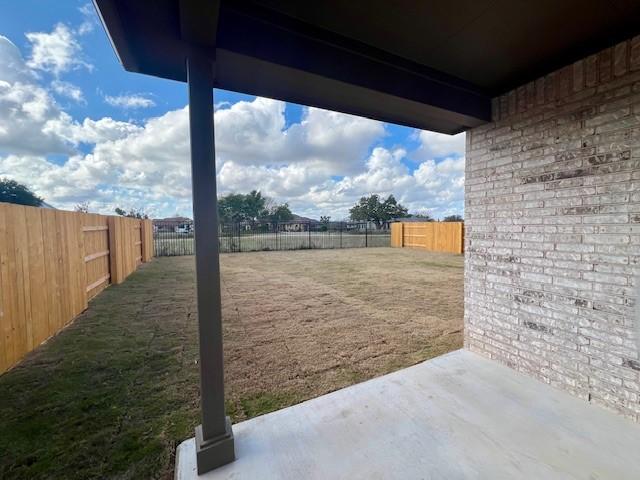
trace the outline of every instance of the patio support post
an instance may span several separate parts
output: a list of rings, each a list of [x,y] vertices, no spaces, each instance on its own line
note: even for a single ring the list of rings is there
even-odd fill
[[[220,282],[216,180],[213,114],[213,95],[214,65],[210,59],[197,53],[187,59],[192,182],[198,315],[201,395],[202,424],[196,428],[196,446],[198,475],[235,460],[233,433],[229,417],[225,417]]]

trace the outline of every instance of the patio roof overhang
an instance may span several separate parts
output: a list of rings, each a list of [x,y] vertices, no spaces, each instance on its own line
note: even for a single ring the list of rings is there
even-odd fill
[[[479,0],[384,1],[386,0],[301,2],[294,0],[154,0],[150,1],[94,0],[125,70],[180,81],[187,81],[186,59],[195,48],[215,62],[214,87],[284,100],[445,133],[454,134],[490,120],[491,98],[634,34],[640,31],[640,2],[629,0],[542,0],[534,2]]]

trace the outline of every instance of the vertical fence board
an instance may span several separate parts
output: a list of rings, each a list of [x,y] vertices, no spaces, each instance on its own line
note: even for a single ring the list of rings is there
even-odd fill
[[[76,235],[76,240],[78,245],[77,250],[80,254],[74,256],[79,278],[78,289],[80,301],[78,305],[79,310],[76,315],[84,311],[88,306],[86,261],[83,259],[86,255],[85,240],[82,228],[82,216],[78,215],[73,215],[74,224],[74,228]]]
[[[2,338],[0,345],[2,352],[0,352],[0,371],[2,371],[10,366],[15,360],[15,354],[13,344],[13,337],[11,321],[13,313],[13,305],[12,284],[9,280],[8,264],[9,260],[9,253],[7,241],[8,228],[6,216],[8,209],[4,204],[0,203],[0,335]]]
[[[142,250],[142,239],[143,241],[142,234],[143,236],[142,227],[142,219],[135,224],[132,232],[133,236],[134,244],[133,250],[134,248],[135,265],[136,269],[142,262],[143,253]]]
[[[151,260],[154,255],[153,225],[152,221],[148,219],[142,221],[142,261],[147,262]]]
[[[79,240],[81,231],[77,221],[77,215],[70,213],[66,215],[66,226],[69,240],[68,245],[68,260],[70,268],[71,287],[72,297],[72,318],[70,320],[84,310],[85,301],[84,300],[86,283],[84,281],[84,276],[81,272],[80,265],[80,261],[83,257],[84,253]],[[81,268],[84,270],[84,263]]]
[[[38,345],[49,337],[47,288],[41,281],[46,278],[45,270],[44,247],[44,236],[41,212],[39,209],[30,209],[25,209],[28,240],[29,270],[28,274],[30,285],[31,318],[32,328],[32,342],[31,349],[34,345]]]
[[[124,276],[126,277],[130,271],[135,270],[134,234],[134,228],[133,221],[129,219],[123,219],[124,228],[123,229],[124,236],[123,237],[123,245],[122,247],[125,254],[125,265]]]
[[[110,266],[111,278],[111,283],[116,284],[121,283],[120,273],[122,270],[119,263],[122,261],[122,255],[119,248],[119,218],[113,217],[109,217],[108,221],[109,233]]]
[[[41,212],[43,227],[45,278],[45,282],[48,292],[47,298],[48,302],[47,306],[48,314],[48,329],[49,335],[53,332],[57,331],[61,323],[61,319],[63,315],[61,299],[61,286],[59,282],[60,277],[60,264],[58,254],[58,241],[55,211],[49,210],[42,210]]]
[[[128,259],[129,251],[126,247],[127,243],[126,239],[127,235],[127,224],[126,219],[119,218],[117,223],[119,228],[116,231],[116,238],[118,246],[116,251],[120,253],[117,256],[119,260],[118,264],[119,270],[118,274],[120,279],[119,282],[122,282],[126,274],[127,267],[129,263]]]
[[[80,255],[74,255],[74,260],[76,265],[76,269],[78,273],[78,288],[79,298],[78,311],[76,315],[85,310],[88,306],[87,283],[86,263],[84,259],[86,255],[85,240],[82,228],[83,223],[81,215],[73,215],[75,236],[77,244],[77,251]]]
[[[391,236],[390,247],[402,247],[403,235],[403,223],[397,222],[391,224]]]
[[[396,247],[404,246],[409,247],[422,248],[431,251],[454,253],[462,254],[464,250],[464,222],[398,222],[391,225],[391,246]]]
[[[116,269],[116,283],[120,283],[142,263],[151,260],[153,249],[152,226],[148,220],[149,233],[145,230],[146,222],[135,219],[45,209],[0,203],[0,373],[7,370],[31,350],[57,332],[87,308],[89,299],[96,295],[111,283],[112,268]]]
[[[30,294],[31,290],[28,277],[28,268],[29,262],[27,246],[27,232],[25,216],[25,207],[20,206],[10,210],[13,235],[13,248],[15,253],[14,274],[17,296],[17,309],[14,326],[16,324],[17,351],[21,356],[32,348],[32,327],[29,321],[30,315]]]
[[[58,300],[60,304],[60,315],[56,320],[55,328],[57,330],[63,327],[65,323],[65,319],[71,317],[71,311],[69,307],[69,296],[67,291],[68,281],[68,268],[66,262],[65,246],[67,241],[64,225],[64,221],[63,212],[57,211],[54,214],[54,222],[56,245],[56,253],[57,263],[55,272],[58,289]]]
[[[12,228],[12,213],[8,207],[0,204],[0,208],[2,208],[4,220],[3,225],[4,227],[1,233],[1,240],[4,252],[1,275],[3,288],[2,292],[4,309],[3,322],[3,330],[5,338],[6,352],[6,358],[9,365],[13,364],[23,354],[20,352],[18,334],[19,336],[18,315],[18,297],[16,275],[15,271],[16,267],[16,256]]]
[[[125,219],[125,229],[124,246],[124,250],[127,256],[127,263],[125,271],[125,276],[136,268],[135,236],[136,230],[137,221],[130,219]]]
[[[67,315],[64,320],[65,326],[67,321],[72,319],[76,314],[77,299],[78,295],[77,286],[78,285],[77,272],[72,258],[76,249],[76,245],[75,238],[69,212],[60,212],[62,221],[62,225],[65,241],[63,247],[63,263],[66,268],[66,275],[67,281],[65,291],[65,295],[67,299]]]

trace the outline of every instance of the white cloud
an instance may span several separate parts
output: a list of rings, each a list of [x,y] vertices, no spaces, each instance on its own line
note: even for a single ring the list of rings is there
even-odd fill
[[[72,149],[68,141],[52,130],[53,125],[58,130],[71,123],[71,118],[65,113],[61,111],[46,90],[33,84],[17,82],[11,83],[6,81],[0,75],[0,153],[48,154],[53,153],[72,153]]]
[[[422,130],[417,132],[417,136],[420,141],[421,145],[416,153],[416,157],[424,159],[429,158],[436,158],[450,156],[462,156],[465,152],[465,132],[454,135],[448,135]]]
[[[82,90],[77,86],[69,82],[58,80],[54,80],[51,84],[52,90],[57,94],[75,101],[79,103],[86,103],[84,97]]]
[[[92,65],[84,61],[82,58],[80,45],[76,39],[73,31],[66,25],[60,23],[55,26],[53,31],[49,33],[41,32],[32,32],[26,33],[26,37],[32,43],[32,53],[26,65],[33,69],[51,72],[57,76],[72,69],[83,68],[92,69]]]
[[[285,128],[285,102],[263,98],[257,98],[250,102],[245,101],[237,102],[229,108],[221,108],[215,111],[215,130],[217,154],[221,161],[232,161],[240,165],[276,165],[303,164],[308,167],[322,170],[326,176],[343,175],[356,171],[361,168],[370,147],[385,135],[384,125],[380,122],[350,115],[313,108],[305,108],[301,122]]]
[[[17,82],[25,83],[33,80],[33,74],[25,64],[24,60],[19,50],[7,37],[0,35],[0,79],[6,82],[12,83]]]
[[[409,168],[405,150],[400,148],[392,150],[377,146],[367,160],[364,168],[354,175],[346,176],[339,180],[328,178],[323,169],[315,166],[289,165],[284,166],[242,165],[231,162],[223,163],[217,178],[221,192],[242,191],[256,188],[273,197],[288,201],[296,212],[317,217],[322,214],[329,214],[335,219],[344,219],[348,214],[348,210],[360,197],[374,193],[387,197],[391,193],[412,212],[429,213],[437,217],[461,212],[463,207],[464,157],[448,158],[440,161],[430,160],[423,162],[412,172]]]
[[[257,97],[254,101],[218,105],[214,116],[219,189],[220,193],[243,192],[256,188],[279,201],[288,201],[295,213],[316,217],[327,214],[336,219],[345,218],[349,209],[361,196],[376,193],[386,196],[392,193],[412,211],[427,212],[439,216],[461,212],[464,178],[463,139],[420,132],[421,147],[409,153],[402,148],[389,149],[379,146],[387,133],[382,123],[354,116],[305,107],[301,120],[291,125],[285,122],[285,103]],[[142,208],[157,215],[190,214],[190,185],[188,107],[175,110],[137,124],[108,118],[75,120],[60,107],[48,90],[40,86],[39,81],[10,40],[0,36],[0,176],[8,176],[25,183],[55,206],[68,209],[81,202],[88,201],[92,210],[111,214],[115,206]],[[81,98],[81,91],[74,93],[73,85],[55,79],[50,88],[58,95]],[[69,156],[65,161],[49,159],[56,153]]]
[[[451,213],[459,213],[463,206],[464,158],[449,158],[441,161],[429,160],[422,163],[412,173],[407,165],[405,149],[389,150],[380,146],[373,151],[366,164],[366,169],[355,176],[348,176],[338,181],[325,184],[321,189],[311,188],[308,197],[309,203],[318,205],[326,211],[332,211],[336,218],[342,218],[347,215],[348,210],[360,197],[374,193],[387,197],[391,193],[412,212],[429,213],[439,218]]]
[[[38,85],[16,47],[6,37],[0,37],[0,154],[40,155],[57,154],[74,154],[79,143],[98,143],[117,139],[137,131],[140,127],[126,122],[119,122],[107,117],[96,121],[87,118],[81,123],[74,121],[71,116],[64,112],[47,90]],[[82,99],[82,92],[73,85],[59,80],[53,80],[52,89],[59,94],[65,95],[75,99]]]
[[[128,122],[118,121],[108,117],[104,117],[96,121],[88,118],[85,118],[82,124],[74,124],[72,140],[76,143],[90,143],[98,145],[104,143],[122,139],[139,132],[144,129],[137,125]]]
[[[305,166],[297,164],[292,164],[279,167],[272,167],[261,165],[240,165],[230,161],[223,164],[218,172],[219,189],[221,193],[241,192],[253,189],[259,189],[269,196],[275,197],[283,201],[290,201],[298,197],[305,196],[312,187],[327,180],[327,177],[323,170],[313,166]]]
[[[130,109],[147,108],[155,106],[155,102],[147,97],[137,94],[135,95],[126,95],[112,96],[106,95],[104,99],[106,103],[112,106],[126,109]]]
[[[76,31],[78,35],[84,35],[89,33],[93,31],[98,22],[94,6],[90,3],[86,3],[86,4],[78,8],[83,17],[83,21],[77,29]]]

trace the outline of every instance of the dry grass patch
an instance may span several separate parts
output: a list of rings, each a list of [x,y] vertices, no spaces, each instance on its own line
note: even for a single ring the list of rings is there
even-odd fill
[[[253,253],[222,256],[225,351],[228,401],[237,420],[252,416],[242,406],[246,396],[287,394],[289,399],[303,400],[404,367],[461,347],[462,343],[462,291],[463,257],[404,249],[376,248],[372,249]]]

